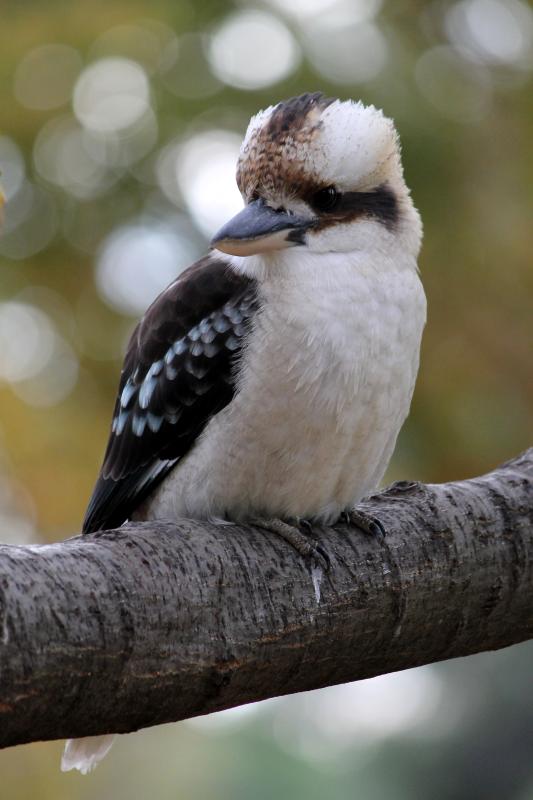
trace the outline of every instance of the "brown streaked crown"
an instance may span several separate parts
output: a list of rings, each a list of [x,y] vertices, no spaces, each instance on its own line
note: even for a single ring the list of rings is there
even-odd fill
[[[280,197],[308,195],[317,190],[316,180],[306,168],[306,147],[316,136],[322,124],[320,117],[325,108],[334,102],[334,98],[326,98],[321,92],[304,94],[279,103],[275,106],[262,123],[251,129],[241,151],[237,167],[237,181],[240,191],[248,201],[254,197],[260,187],[262,194]]]

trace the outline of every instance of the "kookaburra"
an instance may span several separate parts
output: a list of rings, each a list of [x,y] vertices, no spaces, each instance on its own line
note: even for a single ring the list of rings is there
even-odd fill
[[[398,137],[393,122],[372,106],[329,99],[317,93],[303,95],[268,108],[252,118],[239,154],[236,177],[245,208],[213,236],[211,253],[184,271],[151,305],[132,335],[126,354],[106,454],[84,521],[84,533],[116,527],[129,519],[199,519],[249,521],[280,533],[303,552],[318,555],[308,537],[298,527],[302,521],[330,524],[346,513],[360,526],[372,529],[373,523],[353,507],[380,484],[409,408],[418,368],[420,342],[426,316],[425,295],[416,269],[423,228],[403,177]]]

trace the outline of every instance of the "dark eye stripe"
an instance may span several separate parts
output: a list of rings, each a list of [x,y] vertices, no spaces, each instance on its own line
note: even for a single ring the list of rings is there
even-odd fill
[[[335,200],[330,209],[326,208],[318,209],[312,200],[322,193],[318,190],[308,201],[318,213],[318,219],[312,227],[316,230],[320,230],[340,222],[348,222],[363,216],[369,216],[384,224],[387,228],[392,229],[398,221],[399,213],[397,200],[394,192],[386,183],[369,192],[351,192],[337,193]]]
[[[334,186],[329,186],[319,190],[311,197],[310,204],[317,213],[329,213],[336,210],[342,197],[341,193],[336,190]]]

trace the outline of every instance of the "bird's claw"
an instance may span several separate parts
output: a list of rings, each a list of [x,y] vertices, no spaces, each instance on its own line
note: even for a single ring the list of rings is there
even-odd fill
[[[317,566],[321,567],[323,570],[328,571],[331,563],[330,558],[326,551],[322,546],[315,542],[313,538],[309,543],[312,549],[310,552],[310,556],[315,560]],[[314,531],[312,523],[307,519],[301,517],[298,521],[299,527],[303,529],[308,536],[314,537]]]
[[[317,566],[321,567],[324,571],[328,571],[330,567],[330,559],[326,551],[318,544],[305,535],[313,532],[312,526],[307,520],[287,521],[276,518],[269,519],[257,518],[253,518],[248,521],[254,525],[263,529],[277,534],[287,541],[300,555],[307,559],[312,559]],[[301,528],[305,529],[306,533],[302,532]]]
[[[329,571],[331,564],[330,558],[328,554],[325,549],[321,546],[317,544],[313,546],[313,549],[311,555],[315,562],[315,565],[321,568],[326,572]]]
[[[384,526],[378,518],[358,509],[351,509],[342,512],[341,517],[342,521],[349,525],[357,527],[364,532],[372,536],[381,538],[386,536],[386,530]]]

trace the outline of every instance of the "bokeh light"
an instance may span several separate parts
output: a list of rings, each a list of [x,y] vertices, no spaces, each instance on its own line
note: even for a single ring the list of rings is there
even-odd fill
[[[130,59],[116,57],[102,59],[88,66],[79,77],[74,90],[73,103],[74,111],[83,126],[92,131],[103,133],[114,132],[128,127],[139,121],[148,110],[150,105],[150,95],[148,78],[143,68],[138,64]]]
[[[339,12],[344,15],[348,14],[352,24],[368,20],[376,16],[383,4],[383,0],[291,0],[290,4],[283,0],[269,0],[270,4],[282,13],[287,14],[304,23],[308,20],[320,16],[322,21],[326,21],[328,16]]]
[[[210,239],[218,228],[228,220],[243,207],[243,201],[237,186],[235,177],[236,165],[242,137],[229,131],[219,130],[212,130],[199,133],[181,145],[177,152],[175,167],[180,191],[199,229]]]
[[[51,324],[47,317],[39,310],[28,305],[15,302],[8,302],[0,305],[0,376],[9,382],[15,382],[32,377],[43,369],[43,365],[47,365],[53,355],[54,339],[54,332]]]
[[[451,40],[473,59],[481,63],[511,66],[516,68],[529,69],[533,67],[533,10],[520,0],[463,0],[449,8],[446,17],[446,28]]]
[[[430,103],[445,117],[459,122],[472,123],[478,122],[489,112],[492,93],[490,78],[486,70],[480,65],[471,64],[460,59],[456,51],[451,46],[439,45],[422,54],[415,67],[415,79],[420,90],[426,99]]]
[[[23,184],[25,175],[25,168],[24,157],[21,150],[12,139],[4,135],[0,135],[0,176],[2,189],[6,202],[15,196]]]
[[[373,679],[330,687],[282,699],[277,698],[260,703],[254,703],[190,720],[186,724],[201,730],[216,732],[246,727],[253,717],[264,719],[270,716],[273,733],[283,749],[311,760],[331,758],[340,748],[351,747],[354,738],[363,740],[366,748],[397,733],[407,734],[431,729],[435,715],[440,714],[444,725],[457,718],[456,709],[442,707],[443,697],[443,686],[438,674],[430,668],[379,676]]]
[[[9,203],[3,226],[3,232],[0,238],[0,255],[4,256],[17,261],[28,258],[45,249],[52,242],[58,227],[58,220],[56,207],[53,197],[42,187],[29,181],[25,181]]]
[[[345,745],[358,735],[365,738],[368,745],[372,740],[385,738],[400,731],[407,733],[428,725],[439,708],[442,697],[442,686],[436,674],[429,669],[378,676],[374,679],[358,681],[352,684],[329,687],[306,699],[308,714],[313,720],[315,730],[329,739],[332,745]],[[284,735],[283,726],[279,726],[280,735]]]
[[[180,231],[178,219],[174,219],[174,227],[166,226],[157,227],[140,224],[132,224],[116,230],[104,243],[97,264],[96,279],[98,287],[105,301],[121,313],[139,316],[165,287],[189,264],[199,255],[197,247],[192,239],[186,235],[186,226],[182,224]]]
[[[300,48],[287,27],[274,16],[262,11],[242,11],[228,18],[213,34],[208,53],[210,62],[215,75],[224,82],[241,89],[251,90],[261,88],[280,81],[296,69],[300,59]]]
[[[72,116],[52,119],[42,127],[34,143],[34,161],[36,169],[42,178],[58,186],[79,199],[86,199],[95,197],[104,192],[113,184],[117,177],[103,166],[104,157],[103,152],[106,147],[105,141],[90,137]],[[100,159],[95,158],[99,147]]]
[[[176,40],[176,36],[172,28],[158,20],[144,19],[136,23],[121,24],[110,28],[98,36],[93,43],[89,53],[91,60],[97,60],[119,56],[142,65],[143,69],[151,76],[159,67],[162,53],[167,46]]]
[[[319,72],[330,81],[341,84],[355,84],[367,82],[377,77],[386,64],[387,58],[387,46],[384,36],[376,25],[370,22],[352,22],[350,13],[344,10],[340,13],[329,15],[324,19],[315,20],[305,28],[305,39],[306,51]]]
[[[123,168],[132,166],[150,152],[157,142],[158,138],[158,126],[155,114],[150,107],[137,122],[119,131],[103,133],[102,134],[86,130],[83,139],[84,148],[94,160],[110,168]]]
[[[169,42],[162,54],[159,67],[164,85],[177,97],[195,99],[210,97],[222,89],[222,83],[209,69],[207,54],[210,39],[204,34],[188,33]]]
[[[41,310],[27,303],[13,301],[0,304],[0,377],[11,385],[12,390],[22,398],[26,403],[40,407],[54,405],[63,400],[69,394],[76,382],[78,370],[78,361],[71,347],[59,334],[50,318]]]

